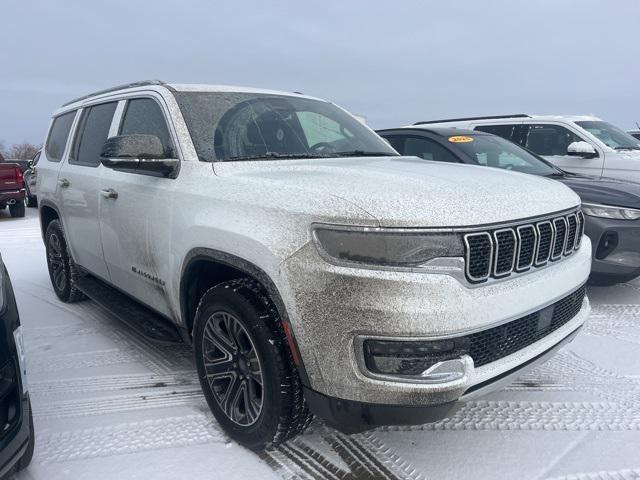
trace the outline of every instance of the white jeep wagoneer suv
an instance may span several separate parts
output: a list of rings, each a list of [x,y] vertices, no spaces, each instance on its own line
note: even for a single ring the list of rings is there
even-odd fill
[[[559,182],[517,173],[403,157],[361,122],[334,104],[300,94],[233,87],[168,84],[150,80],[99,92],[68,103],[55,112],[38,167],[39,211],[53,289],[62,301],[73,302],[88,296],[157,341],[181,339],[192,344],[203,391],[216,418],[231,437],[254,450],[277,444],[303,431],[313,413],[344,431],[356,431],[382,424],[419,423],[443,418],[461,401],[485,393],[542,360],[577,333],[589,311],[584,285],[590,271],[591,245],[584,236],[579,197]]]

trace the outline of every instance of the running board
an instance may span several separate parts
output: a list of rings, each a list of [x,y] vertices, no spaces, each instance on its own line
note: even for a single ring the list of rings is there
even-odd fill
[[[157,313],[135,301],[126,295],[102,281],[90,275],[86,275],[77,280],[75,286],[108,313],[112,314],[129,327],[144,337],[155,343],[169,345],[183,343],[182,338],[176,326]]]

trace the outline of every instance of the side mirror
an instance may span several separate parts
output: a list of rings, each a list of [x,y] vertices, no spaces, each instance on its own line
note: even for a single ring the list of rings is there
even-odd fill
[[[124,135],[112,137],[106,140],[101,151],[101,162],[105,167],[123,171],[165,177],[175,177],[179,166],[179,160],[174,158],[166,158],[162,143],[157,136],[136,134],[134,135]]]
[[[587,142],[583,141],[577,141],[579,142],[574,142],[568,145],[567,151],[567,155],[572,156],[578,156],[586,159],[598,157],[598,154],[593,146]]]

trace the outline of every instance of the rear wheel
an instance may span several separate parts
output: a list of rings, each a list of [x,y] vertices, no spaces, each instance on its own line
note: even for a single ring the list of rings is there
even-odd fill
[[[10,215],[15,218],[22,217],[24,217],[26,212],[24,200],[20,200],[15,203],[16,204],[9,205]]]
[[[248,448],[259,450],[279,444],[301,433],[308,425],[312,417],[305,402],[300,381],[280,325],[280,320],[275,309],[258,283],[248,279],[238,279],[220,284],[208,290],[203,296],[197,309],[194,328],[195,357],[201,385],[210,408],[220,424],[231,438]]]
[[[84,294],[74,285],[79,277],[78,269],[69,253],[60,221],[56,219],[50,222],[47,228],[45,236],[45,242],[47,258],[47,264],[52,285],[57,296],[63,301],[67,303],[72,303],[85,299]]]

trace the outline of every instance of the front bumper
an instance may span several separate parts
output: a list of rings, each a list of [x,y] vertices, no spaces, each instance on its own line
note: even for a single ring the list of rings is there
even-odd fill
[[[483,330],[520,318],[554,303],[579,288],[587,280],[591,265],[591,244],[586,238],[579,250],[558,264],[507,280],[470,288],[449,275],[357,269],[328,264],[320,258],[313,245],[307,245],[281,265],[289,286],[280,290],[290,295],[284,299],[309,381],[308,387],[318,394],[343,400],[380,405],[423,406],[440,405],[456,401],[475,385],[482,384],[522,365],[553,347],[581,326],[589,314],[589,303],[585,300],[578,314],[561,327],[534,343],[496,361],[477,368],[468,368],[462,377],[452,382],[431,384],[371,378],[361,367],[356,340],[363,336],[404,339],[415,338],[426,340],[459,336]]]
[[[628,281],[640,275],[640,220],[619,220],[585,216],[585,233],[591,240],[593,247],[593,254],[592,275],[597,279],[609,280],[611,282],[623,282]],[[609,235],[609,241],[615,240],[615,247],[610,251],[606,250],[604,243]],[[598,258],[599,251],[606,253]]]
[[[521,365],[505,372],[501,375],[486,382],[478,384],[466,391],[459,401],[455,401],[433,406],[407,406],[372,404],[345,400],[326,396],[309,389],[305,388],[305,397],[312,412],[319,417],[323,418],[329,425],[344,433],[356,433],[380,426],[387,425],[415,425],[435,422],[449,417],[462,407],[466,401],[475,399],[505,386],[547,360],[561,348],[573,340],[581,328],[579,327],[555,345]]]

